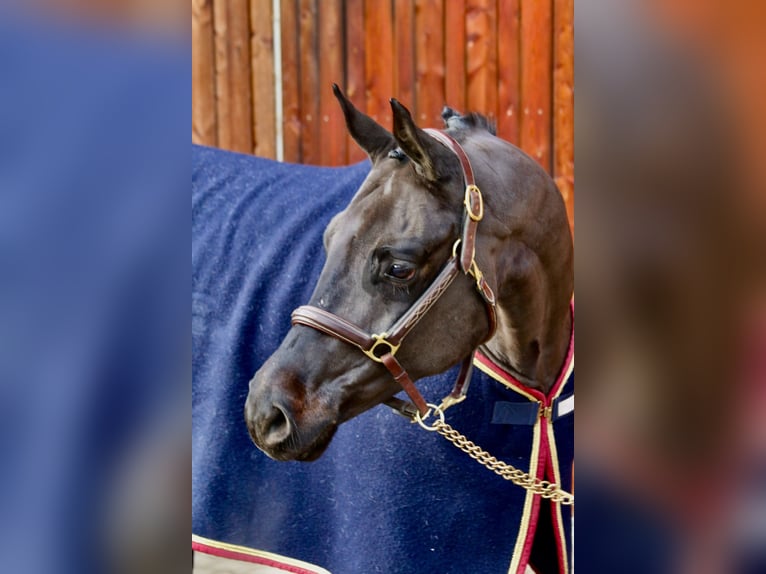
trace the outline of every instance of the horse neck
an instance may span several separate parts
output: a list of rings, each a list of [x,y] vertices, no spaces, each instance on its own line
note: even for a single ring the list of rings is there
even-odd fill
[[[565,204],[554,183],[536,162],[517,148],[485,132],[475,130],[461,142],[472,161],[477,181],[485,194],[485,204],[493,206],[480,223],[480,237],[477,241],[476,258],[497,296],[497,333],[481,348],[487,356],[527,386],[547,393],[554,384],[566,358],[572,333],[572,316],[570,303],[573,290],[573,246]]]
[[[569,349],[573,321],[569,299],[556,301],[544,300],[539,291],[531,299],[519,300],[518,293],[510,292],[498,296],[498,328],[494,337],[482,346],[482,352],[497,364],[526,386],[539,390],[546,394],[554,384],[563,366]]]

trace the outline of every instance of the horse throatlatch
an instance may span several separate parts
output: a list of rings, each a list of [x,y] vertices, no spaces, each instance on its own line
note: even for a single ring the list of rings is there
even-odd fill
[[[452,255],[432,283],[407,311],[384,333],[370,334],[344,318],[318,307],[307,305],[296,308],[291,315],[292,324],[307,326],[357,347],[372,360],[383,364],[410,398],[411,402],[395,398],[390,399],[385,403],[398,412],[417,422],[427,430],[437,432],[480,463],[505,479],[546,498],[562,504],[573,504],[574,496],[563,491],[555,484],[537,479],[495,458],[447,424],[444,419],[444,410],[465,399],[472,368],[473,352],[464,360],[452,391],[438,406],[427,403],[404,368],[395,357],[404,339],[446,291],[459,272],[471,276],[485,305],[489,326],[485,341],[493,336],[497,324],[495,295],[475,261],[475,242],[478,225],[485,213],[481,191],[475,183],[472,166],[464,150],[455,139],[440,130],[426,129],[428,133],[455,154],[459,160],[465,184],[463,225],[461,236],[456,240]],[[433,411],[438,417],[430,427],[423,422]]]

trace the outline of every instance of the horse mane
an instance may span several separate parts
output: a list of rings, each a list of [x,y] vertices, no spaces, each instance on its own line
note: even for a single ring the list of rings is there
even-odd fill
[[[476,112],[470,112],[464,115],[445,105],[441,115],[444,121],[445,129],[482,129],[488,131],[491,135],[496,135],[496,121]]]

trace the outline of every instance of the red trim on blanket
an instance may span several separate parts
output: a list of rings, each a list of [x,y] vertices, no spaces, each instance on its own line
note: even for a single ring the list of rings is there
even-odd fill
[[[570,304],[571,320],[572,318],[570,339],[565,360],[556,382],[548,393],[548,398],[552,398],[556,397],[562,387],[566,382],[568,373],[574,358],[574,309],[573,304]]]
[[[544,406],[549,406],[551,399],[555,398],[561,388],[566,382],[567,376],[574,357],[574,307],[572,302],[570,308],[572,320],[572,324],[569,344],[563,365],[554,384],[551,388],[547,396],[538,390],[530,388],[518,380],[511,374],[495,363],[480,351],[476,352],[475,357],[481,364],[489,369],[511,387],[523,393],[531,395],[544,404]]]
[[[271,567],[295,574],[317,574],[317,570],[310,570],[297,566],[280,562],[274,559],[267,558],[217,547],[210,546],[196,541],[192,541],[192,549],[207,554]]]
[[[555,382],[549,391],[547,395],[537,390],[528,387],[495,363],[480,351],[476,351],[475,358],[484,367],[490,370],[511,388],[528,397],[532,397],[541,403],[543,407],[549,407],[560,392],[567,381],[574,358],[574,305],[572,301],[570,308],[572,322],[570,339],[564,362]],[[555,481],[548,432],[549,419],[541,417],[540,436],[540,446],[537,469],[534,474],[536,478]],[[522,574],[528,565],[538,524],[541,500],[540,495],[534,495],[532,506],[530,510],[530,519],[517,574]],[[558,535],[559,529],[559,524],[555,510],[555,505],[551,504],[552,521],[555,543],[560,572],[566,572],[566,540],[562,541]]]
[[[528,387],[516,379],[516,378],[494,362],[480,351],[476,351],[475,356],[475,360],[479,362],[483,366],[492,371],[495,376],[503,381],[506,385],[522,394],[530,395],[541,402],[545,402],[545,395],[539,391]]]
[[[523,574],[526,567],[529,563],[534,541],[537,531],[537,525],[539,521],[539,516],[541,500],[540,495],[534,495],[533,500],[532,507],[530,511],[530,519],[521,559],[519,563],[519,569],[517,574]],[[547,420],[542,417],[540,428],[540,449],[538,457],[538,465],[534,476],[538,478],[544,476],[546,467],[550,459],[550,451],[548,443]]]
[[[565,572],[566,560],[566,536],[562,539],[559,535],[560,530],[566,531],[562,524],[559,523],[558,518],[559,515],[556,511],[556,505],[552,503],[549,507],[551,514],[551,519],[553,534],[557,551],[560,572]],[[551,482],[555,482],[555,478],[552,457],[549,457],[546,463],[546,479]]]

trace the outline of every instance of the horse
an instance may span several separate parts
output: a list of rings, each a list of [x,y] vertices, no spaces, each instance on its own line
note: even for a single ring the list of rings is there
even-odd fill
[[[229,215],[237,225],[218,226],[218,255],[243,242],[260,273],[227,282],[223,316],[209,311],[216,300],[201,295],[195,278],[195,341],[193,527],[197,550],[309,571],[356,572],[409,572],[425,568],[451,572],[523,572],[531,561],[539,571],[570,571],[571,561],[570,511],[559,502],[548,502],[540,490],[522,490],[488,471],[447,441],[441,441],[375,406],[385,402],[434,430],[449,404],[449,421],[476,441],[460,443],[475,455],[479,445],[531,475],[527,485],[546,479],[571,489],[573,382],[573,248],[565,206],[552,180],[527,154],[495,136],[491,124],[479,114],[462,115],[445,107],[443,132],[421,130],[401,103],[392,99],[393,133],[356,109],[335,85],[349,133],[369,156],[369,164],[330,169],[264,164],[264,171],[305,172],[315,195],[286,190],[291,178],[251,176],[239,205],[251,216],[252,193],[259,195],[266,212],[258,212],[253,236],[240,233],[245,214]],[[228,391],[240,379],[218,365],[224,389],[211,386],[210,342],[231,341],[246,332],[276,336],[247,337],[220,359],[255,364],[245,403],[246,432],[238,433],[227,415],[237,394]],[[201,191],[197,195],[199,227],[226,198]],[[227,162],[200,158],[198,183]],[[291,327],[273,315],[296,301]],[[346,192],[347,206],[330,219],[329,206]],[[291,244],[313,233],[314,248],[291,249]],[[199,248],[196,256],[207,280],[215,275]],[[453,400],[430,406],[422,396],[449,395]],[[248,343],[259,349],[252,361],[241,360]],[[274,232],[266,221],[287,222],[287,230]],[[231,268],[223,258],[211,267],[224,274]],[[241,449],[244,434],[261,450]],[[208,322],[225,324],[212,337]],[[466,391],[473,364],[476,368],[470,394]],[[398,397],[402,383],[412,404]],[[359,179],[355,186],[348,186],[350,174]],[[298,567],[285,556],[302,560]]]

